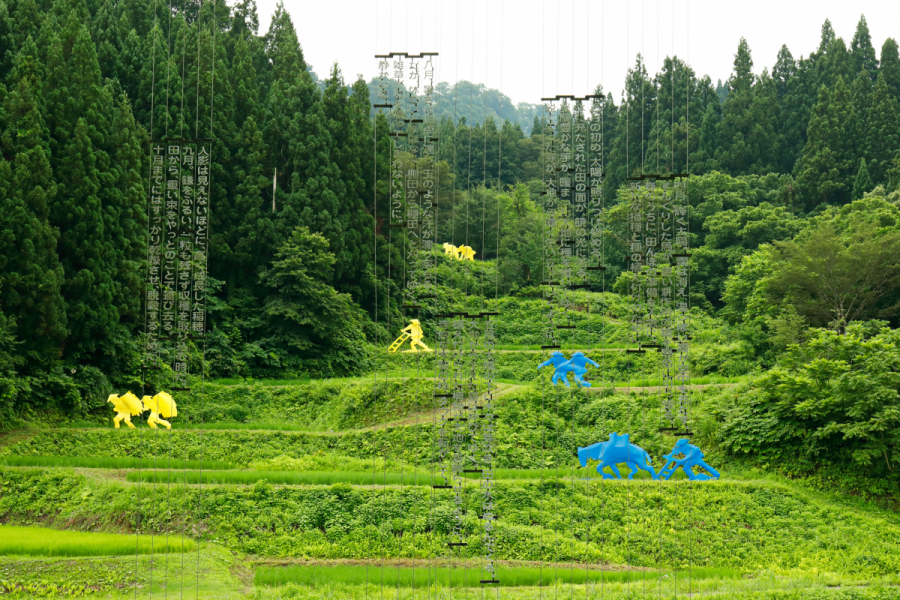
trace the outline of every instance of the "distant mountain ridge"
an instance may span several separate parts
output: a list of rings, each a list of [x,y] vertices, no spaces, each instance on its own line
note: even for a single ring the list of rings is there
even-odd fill
[[[435,93],[437,100],[437,113],[439,120],[449,116],[456,125],[463,117],[469,125],[484,123],[486,113],[497,123],[507,120],[514,124],[519,124],[525,134],[530,135],[535,117],[540,109],[540,105],[522,102],[515,104],[508,96],[493,88],[485,88],[484,84],[474,84],[463,79],[454,85],[444,82],[436,84]],[[371,103],[376,104],[378,81],[373,78],[368,84]]]

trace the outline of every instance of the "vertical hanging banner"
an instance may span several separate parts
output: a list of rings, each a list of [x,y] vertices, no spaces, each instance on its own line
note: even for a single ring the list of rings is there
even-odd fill
[[[559,285],[557,267],[560,252],[557,243],[560,226],[559,219],[560,205],[558,159],[556,140],[557,111],[556,106],[556,98],[544,98],[544,111],[542,159],[543,168],[544,198],[543,281],[547,306],[544,328],[544,344],[541,349],[560,349],[557,330],[559,316],[556,309]]]
[[[672,265],[673,245],[674,240],[671,179],[663,179],[660,183],[659,214],[658,226],[659,236],[659,251],[657,255],[659,270],[659,304],[660,326],[660,356],[663,379],[663,405],[665,417],[669,423],[669,428],[674,428],[674,380],[673,349],[674,327],[673,319],[674,311],[674,270]]]
[[[195,173],[197,156],[195,143],[182,142],[180,172],[180,200],[177,244],[178,266],[176,289],[177,326],[175,334],[174,378],[173,390],[185,390],[189,388],[189,340],[191,335],[193,306],[193,254],[196,201],[195,196],[196,190]]]
[[[643,301],[644,239],[645,217],[643,207],[643,190],[639,183],[639,178],[632,178],[627,181],[626,200],[628,208],[628,221],[629,267],[630,276],[629,291],[631,302],[630,325],[630,340],[633,345],[638,346],[643,342]],[[635,353],[640,350],[632,349]]]
[[[148,272],[146,305],[146,343],[144,363],[145,370],[159,370],[161,345],[160,334],[162,299],[162,254],[165,229],[164,212],[166,189],[165,161],[166,151],[164,144],[157,141],[151,145],[148,247]]]
[[[495,539],[493,533],[496,517],[494,513],[494,479],[493,460],[495,451],[494,428],[494,380],[496,371],[495,358],[495,337],[494,324],[488,316],[484,325],[484,344],[483,367],[485,391],[480,409],[481,429],[481,462],[479,466],[482,475],[481,479],[483,536],[484,555],[483,560],[483,570],[489,575],[484,579],[479,581],[483,584],[498,584],[494,562]]]
[[[644,320],[645,321],[643,347],[658,347],[658,303],[659,289],[657,256],[658,246],[658,217],[657,184],[655,177],[647,175],[643,180],[644,230],[643,234],[644,260],[645,264],[644,271],[644,303],[645,307]]]
[[[421,205],[421,214],[420,250],[422,278],[420,282],[418,300],[436,299],[436,284],[434,278],[427,275],[435,268],[433,252],[435,239],[435,219],[437,207],[437,199],[435,154],[437,149],[437,135],[438,125],[435,113],[434,78],[434,53],[424,53],[425,62],[423,68],[424,93],[422,111],[422,124],[420,128],[422,138],[421,181],[420,199]]]
[[[406,110],[403,117],[406,133],[405,179],[406,203],[405,221],[407,238],[406,251],[407,268],[406,287],[407,308],[417,308],[417,296],[425,276],[418,259],[421,248],[421,232],[422,224],[420,220],[422,208],[420,194],[419,152],[424,140],[421,136],[423,120],[420,110],[420,80],[419,61],[417,56],[409,56],[406,70],[407,76],[405,88]]]
[[[602,96],[588,96],[591,98],[588,153],[589,171],[589,209],[588,214],[590,230],[590,264],[588,270],[603,271],[606,266],[602,264],[604,247],[603,220],[605,220],[603,194],[603,177],[604,179],[602,148]]]
[[[196,114],[196,138],[169,137],[152,140],[150,149],[148,247],[148,271],[146,285],[146,343],[144,361],[144,371],[160,370],[168,364],[172,374],[149,387],[165,386],[172,391],[189,391],[191,381],[191,344],[206,337],[206,324],[209,214],[211,183],[212,137],[198,137],[201,126],[206,129],[206,119]],[[197,51],[198,78],[204,67],[211,70],[212,56],[199,42],[210,38],[199,35]],[[213,81],[209,79],[209,89],[197,84],[200,97],[211,97]],[[210,136],[212,131],[212,116],[210,112],[208,126]]]
[[[206,337],[207,271],[208,257],[210,205],[209,195],[211,170],[211,138],[199,142],[197,156],[195,199],[196,214],[193,233],[193,305],[191,333],[194,340],[200,340]]]
[[[573,177],[572,144],[573,121],[572,108],[564,99],[558,116],[556,139],[559,204],[558,217],[558,241],[558,300],[561,311],[559,320],[563,322],[571,308],[571,296],[565,291],[573,282],[573,234],[572,223]]]
[[[177,253],[180,200],[181,158],[181,145],[179,140],[167,140],[165,164],[166,162],[165,221],[165,232],[163,240],[162,295],[161,313],[163,334],[166,341],[174,341],[176,332],[176,278],[178,258]],[[174,368],[177,361],[168,356],[166,360],[171,360]]]
[[[676,178],[674,182],[674,199],[673,203],[675,246],[679,250],[673,255],[675,259],[674,285],[675,295],[675,330],[678,390],[677,403],[677,417],[685,431],[690,431],[689,417],[690,407],[690,343],[689,318],[689,232],[688,221],[689,209],[686,191],[686,176]]]
[[[404,228],[404,206],[406,202],[405,176],[404,172],[403,155],[406,149],[406,143],[408,136],[406,119],[408,110],[404,82],[405,53],[397,55],[392,55],[393,61],[394,78],[391,85],[392,95],[390,102],[393,106],[389,116],[390,134],[392,138],[391,153],[391,178],[390,185],[391,193],[390,216],[389,228]]]
[[[583,103],[584,99],[576,99],[573,121],[572,143],[573,153],[573,203],[574,211],[572,219],[573,231],[573,262],[571,288],[590,288],[587,277],[588,256],[589,252],[588,241],[589,211],[588,150],[588,124],[583,113],[584,107]]]

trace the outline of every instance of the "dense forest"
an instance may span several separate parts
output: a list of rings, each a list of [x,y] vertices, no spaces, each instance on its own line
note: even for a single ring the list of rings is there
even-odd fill
[[[51,404],[77,413],[101,406],[111,386],[136,382],[140,376],[147,233],[146,180],[150,141],[160,134],[151,127],[151,90],[168,56],[167,83],[175,104],[199,100],[182,84],[197,75],[180,58],[201,35],[198,22],[215,23],[215,153],[209,274],[215,294],[209,301],[208,374],[215,377],[333,376],[367,370],[373,344],[391,337],[385,323],[397,321],[403,274],[401,244],[385,225],[386,203],[375,205],[373,139],[387,152],[387,121],[371,113],[371,81],[346,81],[337,64],[322,78],[311,72],[289,14],[279,6],[266,33],[260,31],[255,1],[187,3],[173,18],[160,18],[167,6],[138,0],[0,0],[0,315],[0,394],[4,419]],[[730,79],[717,85],[675,56],[667,58],[660,73],[650,74],[639,56],[628,74],[623,99],[607,94],[603,102],[608,234],[606,290],[615,291],[625,277],[624,218],[619,190],[627,177],[659,163],[676,172],[691,171],[692,300],[696,310],[737,331],[752,368],[768,368],[788,345],[807,339],[809,326],[844,332],[857,320],[896,326],[900,299],[900,57],[894,38],[874,49],[864,16],[848,44],[825,21],[819,47],[797,59],[785,45],[773,65],[756,76],[750,47],[741,40]],[[530,104],[515,105],[499,92],[465,82],[438,85],[440,125],[439,241],[469,241],[501,296],[539,297],[541,249],[540,116]],[[481,225],[482,213],[501,214],[499,237],[495,224]]]

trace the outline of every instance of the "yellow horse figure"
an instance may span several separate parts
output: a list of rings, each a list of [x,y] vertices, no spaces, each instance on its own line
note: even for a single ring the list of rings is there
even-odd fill
[[[113,420],[115,428],[120,428],[120,424],[123,420],[131,428],[135,428],[135,425],[131,423],[131,416],[139,416],[143,411],[140,400],[133,394],[130,391],[120,397],[116,394],[109,395],[108,402],[113,404],[116,415]]]
[[[446,255],[456,258],[458,258],[458,249],[455,245],[448,243],[444,243],[443,246]]]
[[[460,260],[467,260],[474,261],[474,257],[476,253],[472,247],[465,245],[467,246],[461,246],[458,250]]]
[[[145,409],[151,411],[150,416],[147,421],[148,425],[152,428],[157,428],[157,423],[171,430],[171,424],[166,420],[159,418],[160,414],[166,418],[171,418],[177,416],[177,407],[175,402],[171,395],[163,391],[158,393],[154,397],[144,396],[142,400]]]

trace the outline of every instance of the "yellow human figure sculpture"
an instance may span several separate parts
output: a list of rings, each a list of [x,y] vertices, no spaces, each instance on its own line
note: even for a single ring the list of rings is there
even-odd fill
[[[129,391],[121,397],[116,394],[109,395],[108,402],[113,404],[113,407],[116,411],[116,415],[113,420],[115,428],[120,428],[120,423],[124,420],[127,425],[131,428],[136,428],[131,422],[131,416],[136,416],[142,414],[143,410],[140,400],[133,394]]]
[[[142,400],[144,408],[151,411],[150,416],[147,421],[150,428],[157,428],[157,424],[162,425],[171,430],[171,424],[166,420],[159,418],[161,413],[164,418],[169,418],[177,416],[177,407],[175,402],[171,395],[165,392],[160,392],[152,397],[148,396],[144,396]]]
[[[413,319],[409,325],[403,329],[401,334],[391,345],[389,349],[389,353],[395,353],[409,338],[410,342],[410,349],[403,352],[420,352],[415,346],[421,346],[423,352],[429,352],[433,351],[422,342],[424,334],[419,320]]]
[[[467,246],[463,246],[458,249],[460,256],[460,260],[469,260],[474,261],[474,257],[476,253],[471,247]]]

